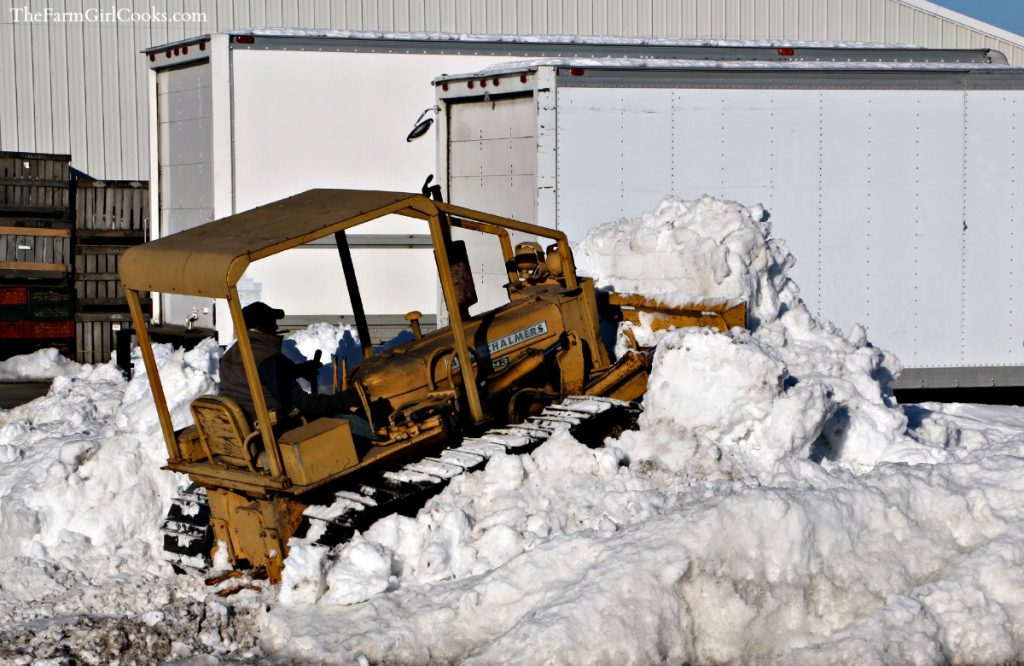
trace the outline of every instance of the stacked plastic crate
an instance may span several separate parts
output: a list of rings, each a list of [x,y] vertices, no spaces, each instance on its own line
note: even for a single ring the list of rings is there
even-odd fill
[[[48,347],[55,347],[66,356],[75,358],[74,289],[72,278],[73,224],[69,175],[70,155],[0,152],[0,360]]]
[[[104,363],[111,359],[111,353],[116,347],[117,332],[131,322],[126,297],[118,276],[120,259],[126,249],[145,240],[149,214],[149,192],[147,183],[131,181],[101,181],[77,180],[75,190],[75,282],[77,310],[75,314],[79,361],[91,363]],[[148,310],[151,306],[147,295],[143,295],[143,306]]]

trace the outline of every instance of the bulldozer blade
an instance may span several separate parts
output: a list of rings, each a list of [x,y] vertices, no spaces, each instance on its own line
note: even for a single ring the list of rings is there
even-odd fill
[[[692,303],[681,306],[672,306],[656,300],[634,294],[611,293],[609,297],[609,303],[620,307],[625,320],[635,324],[640,324],[640,314],[645,313],[651,316],[649,324],[653,330],[662,330],[670,328],[697,327],[712,327],[724,332],[734,327],[746,327],[746,302],[717,301]]]

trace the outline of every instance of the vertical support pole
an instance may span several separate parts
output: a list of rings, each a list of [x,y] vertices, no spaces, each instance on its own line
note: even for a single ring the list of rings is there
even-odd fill
[[[372,343],[355,272],[350,249],[345,231],[341,230],[334,234],[343,270],[345,280],[356,321],[357,330],[364,358],[368,358],[373,355]]]
[[[228,292],[227,299],[235,331],[236,339],[250,391],[265,449],[267,453],[271,474],[276,480],[284,477],[279,449],[271,427],[270,419],[249,338],[236,288],[230,285]]]
[[[450,319],[450,327],[453,333],[456,352],[460,363],[460,370],[473,423],[482,423],[485,418],[472,366],[472,359],[470,355],[464,325],[463,314],[459,306],[447,250],[445,229],[440,214],[430,215],[429,223],[442,290]]]
[[[133,289],[125,289],[125,291],[148,379],[153,396],[155,405],[168,453],[168,460],[172,462],[180,460],[181,456],[168,409],[149,335],[137,290]]]
[[[498,227],[498,236],[502,254],[506,267],[506,271],[509,282],[509,289],[511,289],[511,285],[518,280],[518,274],[513,268],[509,268],[510,264],[514,259],[514,253],[509,234],[505,229]]]
[[[558,249],[563,265],[563,271],[566,282],[566,288],[573,289],[578,286],[577,276],[574,261],[567,237],[563,234],[561,238],[557,240]]]

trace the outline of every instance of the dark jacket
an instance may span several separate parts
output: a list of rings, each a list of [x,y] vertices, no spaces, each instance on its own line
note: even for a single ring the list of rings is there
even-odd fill
[[[282,340],[277,336],[250,329],[249,335],[254,357],[268,410],[278,410],[285,413],[296,407],[308,419],[337,415],[344,410],[344,402],[341,395],[311,394],[303,390],[297,381],[299,374],[298,366],[281,353]],[[220,363],[220,394],[237,402],[252,420],[256,414],[245,373],[238,344],[236,342],[224,355]]]

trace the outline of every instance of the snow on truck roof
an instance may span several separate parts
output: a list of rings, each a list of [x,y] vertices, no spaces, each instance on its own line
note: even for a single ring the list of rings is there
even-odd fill
[[[227,34],[269,37],[413,41],[448,41],[470,43],[481,43],[591,45],[657,46],[763,48],[795,47],[812,48],[875,49],[921,49],[913,45],[849,41],[839,42],[781,40],[739,40],[687,38],[624,37],[597,35],[553,35],[543,34],[527,35],[471,34],[428,32],[390,32],[345,30],[310,28],[259,28],[254,29],[231,30]]]
[[[391,32],[310,28],[254,28],[229,30],[223,33],[233,37],[242,36],[284,39],[337,40],[341,41],[450,42],[462,44],[509,44],[571,46],[679,47],[702,48],[805,48],[894,50],[921,51],[923,47],[907,44],[848,41],[740,40],[691,38],[672,38],[537,34],[532,35],[474,34],[431,32]],[[212,34],[203,34],[176,41],[152,46],[142,50],[142,53],[156,52],[178,45],[209,39]]]
[[[443,74],[434,79],[434,83],[491,77],[516,73],[531,72],[545,66],[567,68],[619,70],[726,70],[747,71],[751,70],[780,71],[877,71],[883,70],[921,72],[954,72],[977,71],[1013,73],[1024,74],[1024,68],[1000,63],[971,62],[835,61],[808,60],[772,61],[699,59],[617,58],[575,58],[553,57],[500,63],[472,72],[457,74]]]
[[[722,61],[782,61],[941,62],[1006,63],[1007,59],[1000,51],[989,49],[924,48],[913,45],[844,41],[750,40],[562,35],[514,35],[423,32],[394,32],[293,28],[235,29],[221,34],[228,37],[229,48],[313,52],[344,51],[407,54],[432,54],[490,55],[529,58],[649,58]],[[210,41],[212,35],[202,35],[142,50],[153,60],[157,54]]]

